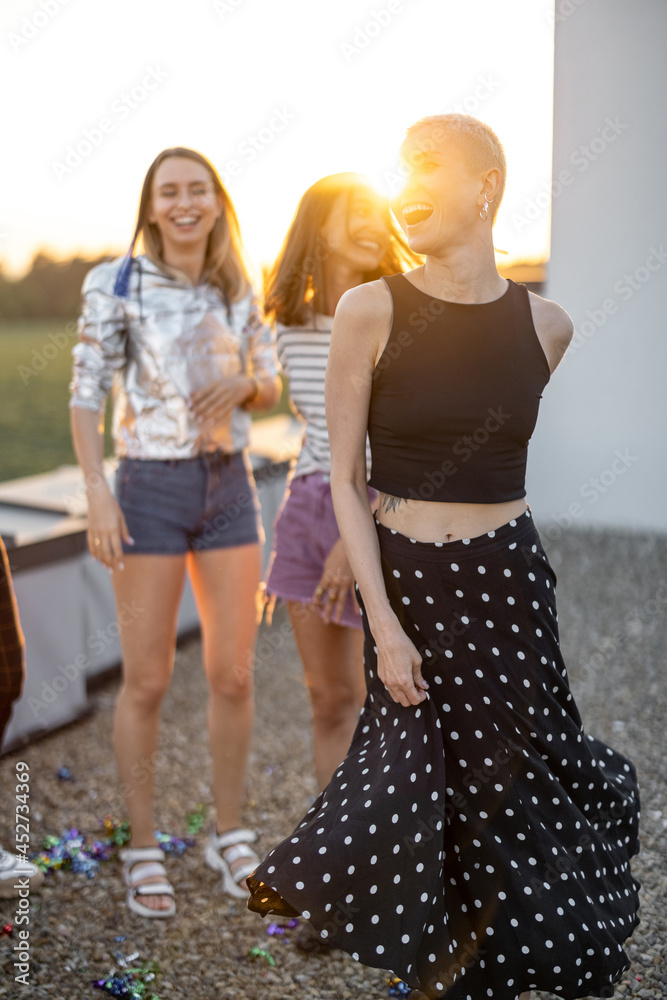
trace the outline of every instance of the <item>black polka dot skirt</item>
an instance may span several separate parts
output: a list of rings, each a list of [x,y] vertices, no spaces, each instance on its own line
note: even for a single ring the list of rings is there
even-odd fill
[[[555,599],[555,579],[529,510],[494,532],[448,543],[416,542],[376,522],[384,578],[391,605],[422,658],[429,696],[418,706],[403,707],[393,701],[377,675],[375,645],[364,613],[367,696],[349,751],[330,782],[289,837],[274,848],[249,879],[251,911],[305,917],[333,944],[366,965],[387,969],[430,998],[510,1000],[533,987],[569,998],[613,994],[613,985],[630,965],[623,944],[638,924],[639,884],[632,875],[629,859],[638,852],[639,797],[634,766],[628,759],[584,732],[560,652]]]

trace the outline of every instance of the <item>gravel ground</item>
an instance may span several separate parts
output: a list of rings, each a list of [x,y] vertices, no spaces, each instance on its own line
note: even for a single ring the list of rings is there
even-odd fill
[[[127,912],[118,862],[103,863],[94,879],[67,871],[49,872],[40,893],[31,896],[31,986],[15,985],[12,952],[15,937],[0,936],[0,997],[36,1000],[89,1000],[106,995],[92,988],[91,981],[119,968],[116,953],[140,953],[133,965],[154,960],[159,968],[153,985],[159,1000],[285,1000],[296,997],[312,1000],[371,1000],[389,996],[388,972],[365,968],[340,951],[317,957],[303,955],[284,937],[267,936],[267,922],[221,894],[215,874],[202,864],[206,826],[192,849],[166,863],[177,893],[178,918],[171,921],[148,921]],[[554,539],[542,536],[559,579],[558,596],[562,644],[572,684],[587,730],[632,758],[638,766],[643,797],[642,851],[633,868],[642,885],[642,923],[628,947],[633,963],[616,996],[667,997],[667,762],[665,732],[667,724],[667,681],[664,674],[667,627],[667,536],[571,530]],[[260,831],[263,852],[292,831],[315,794],[307,694],[284,609],[277,610],[272,627],[261,627],[257,675],[257,720],[248,782],[249,794],[244,821]],[[111,743],[111,722],[118,681],[113,679],[93,693],[90,716],[0,760],[0,842],[13,847],[12,807],[15,763],[25,759],[31,772],[31,844],[36,849],[46,834],[58,835],[69,826],[99,836],[98,818],[110,811],[115,771]],[[212,804],[205,718],[206,690],[197,638],[177,649],[174,679],[163,709],[157,777],[157,826],[168,833],[186,834],[186,816],[201,803]],[[15,919],[16,901],[0,900],[0,925]],[[255,945],[273,953],[275,966],[247,954]],[[70,767],[74,781],[58,781],[57,769]]]

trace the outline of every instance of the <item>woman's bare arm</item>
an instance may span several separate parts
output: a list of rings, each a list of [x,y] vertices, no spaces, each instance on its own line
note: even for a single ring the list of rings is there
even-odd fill
[[[425,683],[421,676],[421,657],[403,630],[389,603],[383,579],[378,541],[367,494],[365,446],[373,370],[387,340],[391,322],[391,301],[385,285],[377,280],[348,290],[339,301],[334,320],[325,384],[325,402],[331,452],[331,489],[337,521],[350,564],[363,598],[370,628],[378,648],[378,673],[392,697],[403,705],[417,704],[425,698]]]
[[[103,417],[101,413],[83,407],[73,406],[70,411],[71,427],[74,449],[84,476],[88,509],[88,542],[90,553],[111,568],[122,568],[122,539],[132,544],[123,514],[109,487],[104,473],[103,456]]]
[[[529,298],[534,326],[548,361],[551,375],[560,363],[572,339],[574,329],[572,321],[567,312],[559,305],[530,291]]]

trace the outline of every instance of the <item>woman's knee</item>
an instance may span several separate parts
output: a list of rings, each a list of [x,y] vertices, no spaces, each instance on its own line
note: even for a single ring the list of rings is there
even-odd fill
[[[157,671],[152,673],[133,674],[125,677],[121,694],[124,700],[128,701],[136,708],[146,712],[159,710],[162,702],[168,690],[171,678],[171,672]]]
[[[242,703],[253,698],[253,669],[251,659],[247,663],[239,662],[213,665],[206,670],[211,694],[238,703]]]
[[[349,721],[350,717],[357,714],[358,708],[355,692],[351,686],[329,685],[319,683],[309,685],[309,691],[314,721],[320,725],[330,728],[334,728]]]

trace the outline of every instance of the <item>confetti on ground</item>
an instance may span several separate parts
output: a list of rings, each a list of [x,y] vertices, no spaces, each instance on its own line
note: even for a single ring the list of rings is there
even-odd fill
[[[112,971],[107,977],[91,981],[94,987],[114,997],[122,997],[128,1000],[160,1000],[159,996],[152,991],[152,986],[157,970],[157,963],[150,963],[144,966],[126,969],[118,975]],[[119,956],[119,963],[122,967],[129,960],[134,960],[138,957],[138,953],[126,957],[121,954]]]
[[[158,831],[154,831],[156,839],[159,845],[165,852],[178,855],[182,855],[186,849],[194,846],[195,842],[193,837],[178,838],[178,836],[168,834]]]
[[[75,827],[64,831],[60,837],[50,835],[44,838],[41,851],[31,857],[32,861],[44,872],[61,868],[84,873],[91,879],[99,869],[99,862],[110,860],[114,852],[113,845],[103,840],[95,840],[87,844],[84,837]]]
[[[105,832],[104,837],[87,842],[86,836],[73,827],[63,832],[59,838],[51,834],[43,839],[42,850],[31,856],[31,860],[44,872],[57,869],[62,869],[85,873],[88,878],[93,878],[99,869],[100,862],[112,860],[117,857],[117,849],[130,841],[130,827],[128,821],[120,821],[108,815],[100,822]],[[194,838],[190,837],[180,838],[175,835],[155,830],[155,836],[158,843],[165,852],[178,855],[194,845]]]
[[[387,995],[394,997],[409,997],[411,993],[410,987],[398,977],[393,977],[387,981],[390,987]]]
[[[208,810],[207,806],[198,803],[194,810],[186,815],[186,825],[187,833],[192,835],[199,833],[205,821]]]
[[[251,958],[259,957],[265,959],[269,965],[273,966],[277,965],[275,959],[270,952],[257,946],[248,949],[247,955]]]
[[[270,923],[267,929],[267,934],[270,936],[283,936],[283,940],[287,943],[289,943],[289,939],[285,932],[299,926],[299,920],[296,918],[291,918],[288,923],[278,923],[274,922]]]
[[[121,821],[112,816],[106,816],[101,822],[106,832],[108,840],[118,846],[123,846],[130,841],[130,825],[128,821]]]

